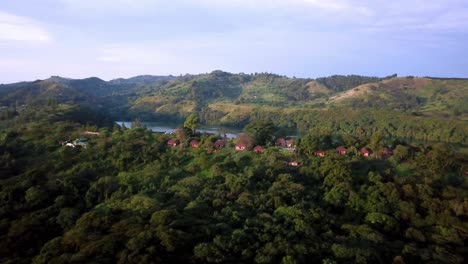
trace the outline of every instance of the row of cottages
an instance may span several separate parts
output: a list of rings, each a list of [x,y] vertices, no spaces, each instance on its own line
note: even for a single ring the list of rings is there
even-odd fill
[[[224,148],[226,145],[226,141],[220,139],[215,142],[214,145],[216,149]],[[167,141],[167,145],[171,147],[174,147],[180,144],[179,140],[174,138]],[[235,149],[238,151],[245,151],[247,148],[246,144],[240,143],[235,145]],[[194,139],[189,142],[190,147],[195,148],[199,148],[200,144],[199,140]],[[286,162],[286,165],[289,166],[293,167],[297,167],[301,165],[299,161],[294,160],[292,161]],[[264,148],[262,146],[258,145],[253,148],[253,152],[258,153],[262,153],[264,152]]]
[[[169,140],[168,140],[166,144],[170,147],[175,147],[179,145],[180,143],[180,141],[178,139],[174,138]],[[189,146],[192,148],[198,148],[200,147],[200,143],[198,140],[194,139],[190,141]],[[219,140],[214,143],[215,148],[222,148],[226,145],[225,144],[223,141]]]
[[[224,140],[219,139],[214,143],[214,147],[218,149],[224,148],[226,145],[226,141]],[[180,143],[179,139],[174,138],[167,141],[167,145],[170,147],[174,147],[178,146]],[[200,143],[198,140],[194,139],[190,141],[189,146],[192,148],[198,148],[200,147]],[[247,148],[246,144],[240,143],[235,146],[235,149],[239,151],[243,151],[247,149]],[[264,152],[264,148],[262,146],[258,145],[253,148],[254,153],[262,153]]]
[[[389,157],[393,155],[393,151],[390,149],[385,147],[385,148],[382,149],[381,154],[381,155],[385,157]],[[369,149],[365,148],[361,148],[359,151],[359,154],[364,157],[368,157],[371,155],[371,151]],[[338,153],[340,155],[346,155],[347,151],[345,147],[344,146],[340,146],[336,148],[336,153]],[[317,156],[324,157],[325,157],[326,153],[324,150],[315,150],[313,154]]]
[[[243,143],[238,143],[240,144],[236,144],[235,149],[238,151],[243,151],[247,149],[245,144]],[[264,148],[262,146],[258,145],[256,146],[252,149],[255,153],[262,153],[264,152]]]

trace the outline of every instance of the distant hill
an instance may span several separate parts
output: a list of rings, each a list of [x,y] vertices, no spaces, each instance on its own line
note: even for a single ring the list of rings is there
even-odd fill
[[[111,84],[115,84],[119,85],[124,84],[130,85],[128,84],[144,85],[142,84],[148,85],[161,81],[167,81],[175,79],[177,77],[171,76],[164,76],[144,75],[141,75],[133,77],[126,79],[122,78],[114,79],[108,82]]]
[[[468,114],[468,104],[466,103],[468,99],[468,80],[456,79],[440,79],[422,78],[405,77],[401,78],[393,78],[375,83],[365,84],[336,94],[330,98],[329,102],[331,105],[336,104],[352,105],[354,107],[378,107],[396,110],[416,110],[426,114],[436,114],[448,116],[459,116]]]
[[[107,82],[98,78],[74,79],[53,76],[46,80],[0,85],[0,104],[4,106],[21,103],[54,100],[59,103],[70,102],[87,104],[100,107],[116,118],[140,118],[144,120],[181,119],[193,112],[198,112],[204,122],[231,125],[240,125],[253,116],[258,116],[258,111],[281,112],[287,111],[293,114],[299,111],[320,110],[331,110],[337,107],[345,107],[362,110],[372,108],[385,109],[395,111],[409,111],[420,115],[446,117],[450,116],[466,121],[468,114],[468,80],[456,78],[433,78],[397,77],[393,75],[384,78],[353,75],[336,75],[316,79],[300,78],[291,78],[269,73],[243,74],[234,74],[217,70],[210,73],[196,75],[172,76],[161,76],[143,75],[125,79],[115,79]]]
[[[43,81],[37,81],[25,83],[5,85],[5,87],[0,86],[0,105],[25,104],[43,102],[53,100],[62,103],[71,101],[76,102],[86,102],[93,101],[93,97],[87,93],[71,87],[63,82],[45,80]]]

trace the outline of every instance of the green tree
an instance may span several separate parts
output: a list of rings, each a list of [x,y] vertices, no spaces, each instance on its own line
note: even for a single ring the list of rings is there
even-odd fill
[[[190,114],[185,120],[183,127],[189,131],[191,136],[192,135],[195,134],[195,130],[200,126],[200,120],[197,114]]]
[[[269,119],[263,119],[259,120],[256,120],[250,123],[244,128],[244,132],[248,133],[250,135],[254,138],[255,144],[264,145],[265,145],[273,140],[274,136],[274,132],[276,131],[276,128],[273,122]]]

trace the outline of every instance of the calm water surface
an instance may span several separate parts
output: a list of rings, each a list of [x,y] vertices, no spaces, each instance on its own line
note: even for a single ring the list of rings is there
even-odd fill
[[[214,134],[222,134],[222,135],[226,134],[227,138],[236,138],[239,133],[241,133],[241,129],[232,128],[218,127],[203,126],[196,130],[199,132]],[[155,132],[169,133],[173,133],[176,129],[181,127],[183,124],[171,123],[149,122],[141,122],[142,125],[145,126]],[[132,123],[128,121],[116,121],[115,123],[120,126],[125,125],[125,127],[130,128]]]

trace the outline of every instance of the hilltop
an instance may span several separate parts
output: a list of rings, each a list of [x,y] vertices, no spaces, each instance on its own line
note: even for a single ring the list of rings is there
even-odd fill
[[[118,78],[107,82],[96,77],[81,79],[73,79],[56,76],[43,80],[0,85],[0,104],[6,106],[16,103],[24,103],[28,101],[46,101],[51,99],[61,102],[99,102],[103,104],[107,100],[113,99],[114,103],[119,105],[119,109],[134,117],[155,118],[163,116],[184,117],[193,112],[216,110],[221,103],[229,116],[236,109],[252,109],[256,107],[266,107],[318,109],[329,109],[341,106],[350,106],[354,108],[376,107],[394,110],[410,110],[428,114],[465,118],[468,113],[466,104],[468,91],[468,80],[455,78],[405,77],[388,76],[384,78],[353,75],[345,76],[336,75],[316,79],[292,78],[269,73],[247,74],[234,74],[221,71],[214,71],[206,74],[178,76],[180,77],[143,75],[126,79]],[[124,96],[126,100],[114,100]],[[106,105],[112,107],[112,100]]]

